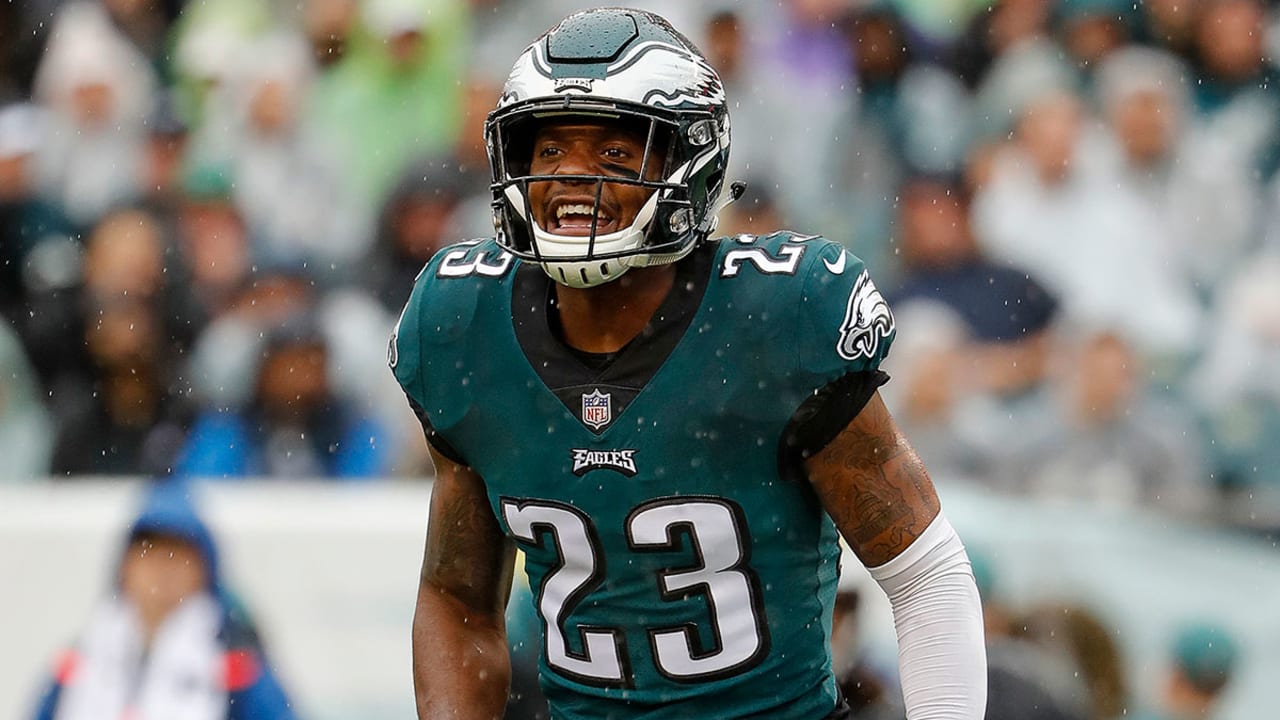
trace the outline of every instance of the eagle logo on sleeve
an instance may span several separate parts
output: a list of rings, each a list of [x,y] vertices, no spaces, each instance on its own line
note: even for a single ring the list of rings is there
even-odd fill
[[[841,329],[836,351],[843,358],[850,361],[862,358],[874,358],[877,354],[881,341],[894,332],[895,322],[888,305],[873,283],[868,272],[864,269],[854,283]]]

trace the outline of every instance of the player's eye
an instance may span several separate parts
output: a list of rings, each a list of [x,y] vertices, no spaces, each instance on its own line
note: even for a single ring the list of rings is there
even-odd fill
[[[539,146],[536,152],[536,156],[540,158],[550,158],[559,156],[562,152],[558,146],[547,144],[545,145]]]
[[[607,159],[615,162],[624,161],[632,157],[632,153],[625,147],[616,145],[606,147],[602,153]]]

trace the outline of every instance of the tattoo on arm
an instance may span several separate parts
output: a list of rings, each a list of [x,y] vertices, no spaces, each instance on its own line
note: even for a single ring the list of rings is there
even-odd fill
[[[938,499],[923,463],[900,432],[877,393],[853,421],[826,447],[806,462],[809,478],[824,506],[851,547],[867,566],[877,566],[895,557],[920,535],[939,512]]]

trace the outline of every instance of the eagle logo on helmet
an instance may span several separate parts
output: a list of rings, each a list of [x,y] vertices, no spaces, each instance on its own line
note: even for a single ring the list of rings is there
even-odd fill
[[[528,98],[573,92],[613,99],[627,100],[657,107],[715,106],[725,104],[725,92],[721,80],[705,59],[689,51],[666,42],[653,40],[634,44],[620,57],[608,65],[604,78],[559,78],[547,57],[545,43],[535,43],[524,52],[514,66],[498,104],[499,108]]]

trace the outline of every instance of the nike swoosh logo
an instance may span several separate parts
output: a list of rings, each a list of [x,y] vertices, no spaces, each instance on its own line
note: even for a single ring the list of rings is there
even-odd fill
[[[842,250],[838,258],[834,263],[824,258],[823,262],[827,269],[833,274],[839,275],[844,272],[846,264],[846,251]]]

